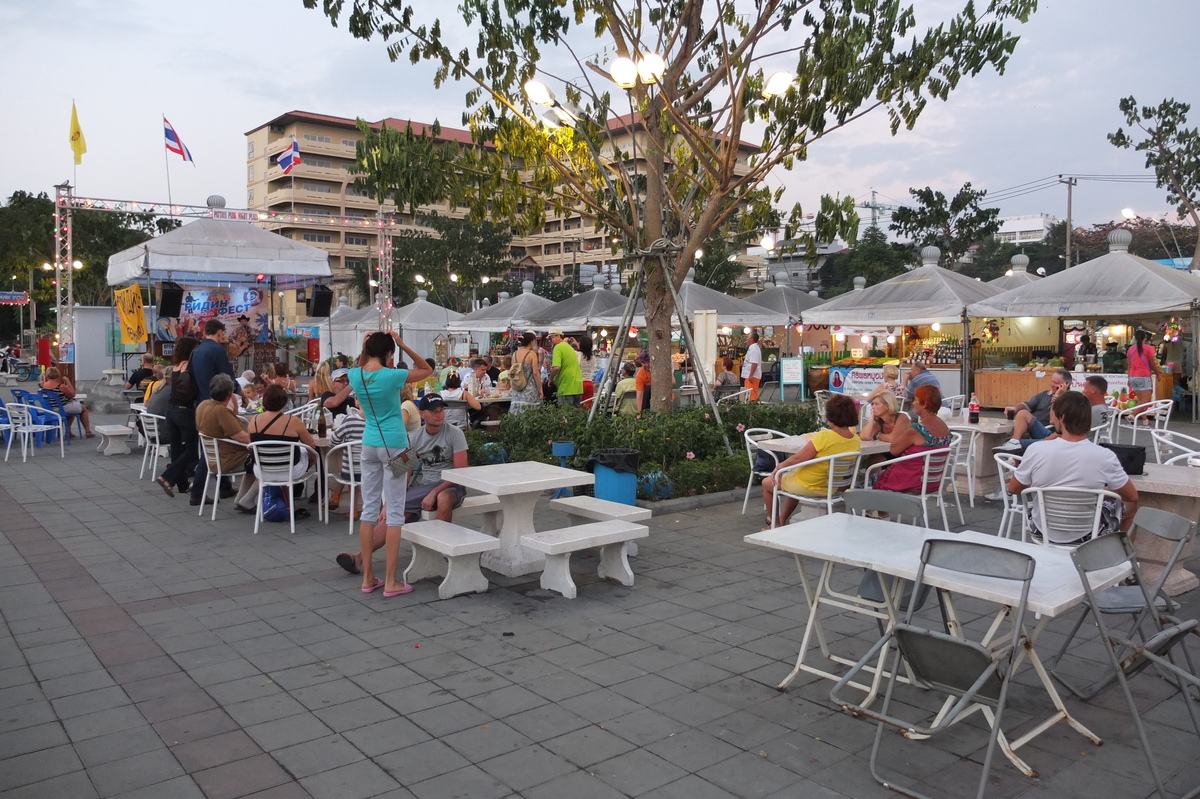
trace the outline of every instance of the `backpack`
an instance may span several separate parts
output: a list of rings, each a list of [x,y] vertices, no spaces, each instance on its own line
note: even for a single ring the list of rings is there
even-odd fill
[[[522,391],[528,386],[523,362],[515,362],[510,370],[509,378],[512,389],[516,391]]]

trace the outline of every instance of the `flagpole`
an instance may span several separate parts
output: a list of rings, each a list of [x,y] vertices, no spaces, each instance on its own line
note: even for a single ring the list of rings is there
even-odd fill
[[[168,150],[164,143],[164,162],[166,173],[166,178],[168,197],[168,203],[169,209],[173,205],[172,200],[169,170],[169,157]],[[163,114],[164,129],[165,127],[165,114]]]

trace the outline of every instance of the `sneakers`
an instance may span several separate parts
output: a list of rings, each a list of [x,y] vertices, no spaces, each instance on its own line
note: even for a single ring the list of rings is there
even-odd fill
[[[993,452],[1015,452],[1020,451],[1021,447],[1020,441],[1016,439],[1010,439],[1004,444],[993,448]]]
[[[1000,501],[1004,500],[1006,496],[1006,492],[998,491],[990,493],[984,495],[984,499],[990,501]]]

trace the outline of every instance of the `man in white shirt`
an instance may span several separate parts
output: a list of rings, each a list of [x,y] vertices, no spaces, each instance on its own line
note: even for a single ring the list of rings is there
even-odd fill
[[[757,331],[752,331],[749,335],[750,344],[747,348],[741,371],[741,376],[743,380],[743,386],[751,390],[750,401],[758,401],[762,374],[762,355],[761,348],[758,343],[759,337]]]
[[[1063,487],[1112,490],[1121,498],[1123,506],[1118,529],[1128,532],[1138,506],[1137,491],[1112,451],[1091,442],[1088,438],[1092,413],[1089,400],[1081,392],[1065,391],[1054,399],[1051,411],[1062,432],[1056,439],[1042,441],[1028,449],[1007,487],[1009,493],[1017,494],[1029,487]],[[1035,507],[1030,522],[1036,532],[1041,521]],[[1051,534],[1050,543],[1064,545],[1082,543],[1077,541],[1058,541]],[[1101,533],[1112,532],[1102,521]]]

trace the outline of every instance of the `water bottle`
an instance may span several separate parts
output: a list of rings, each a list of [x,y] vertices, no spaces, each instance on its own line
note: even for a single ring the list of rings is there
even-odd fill
[[[980,417],[980,403],[976,393],[972,392],[969,402],[969,423],[974,424],[979,423]]]

